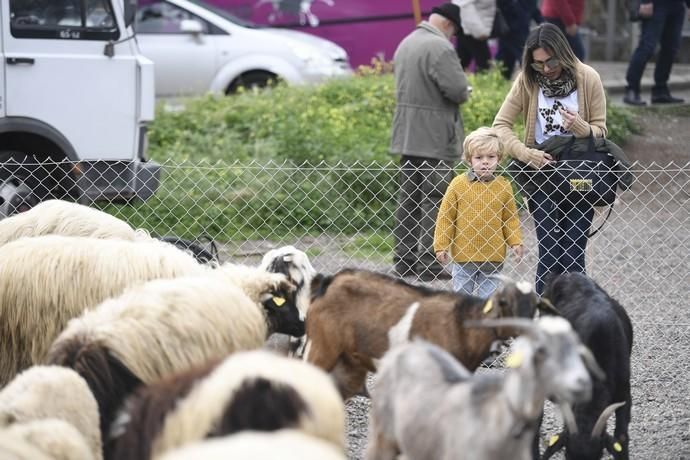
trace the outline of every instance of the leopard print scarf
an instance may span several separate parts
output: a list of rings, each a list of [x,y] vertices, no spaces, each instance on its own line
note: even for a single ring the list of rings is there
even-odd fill
[[[550,80],[540,73],[536,71],[536,80],[546,97],[557,98],[566,97],[577,89],[577,83],[571,72],[567,69],[563,69],[558,79]]]

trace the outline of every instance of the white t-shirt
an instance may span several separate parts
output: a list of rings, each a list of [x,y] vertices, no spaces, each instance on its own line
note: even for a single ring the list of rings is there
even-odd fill
[[[559,135],[564,135],[573,134],[563,128],[563,119],[558,109],[562,107],[572,112],[577,113],[579,109],[577,91],[576,90],[566,97],[558,98],[545,97],[542,89],[540,89],[538,97],[537,120],[535,131],[535,140],[538,145],[551,137]]]

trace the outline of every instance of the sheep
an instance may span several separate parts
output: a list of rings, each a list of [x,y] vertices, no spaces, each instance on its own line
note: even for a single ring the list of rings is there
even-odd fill
[[[21,424],[16,424],[4,429],[0,429],[0,458],[4,460],[95,460],[101,456],[96,457],[89,447],[80,433],[71,425],[63,420],[57,419],[43,419]]]
[[[294,430],[285,429],[270,433],[249,431],[217,439],[208,440],[191,444],[163,455],[159,460],[225,460],[230,458],[260,460],[273,460],[277,459],[286,460],[346,460],[341,450],[330,443]]]
[[[286,275],[296,286],[296,303],[302,319],[306,318],[307,312],[310,302],[310,288],[311,282],[316,273],[306,254],[292,246],[284,246],[269,251],[263,256],[260,267],[269,272],[282,273]],[[301,357],[303,353],[306,340],[305,336],[298,338],[290,338],[287,348],[290,356]]]
[[[593,280],[582,273],[568,273],[552,277],[547,283],[543,296],[551,302],[564,318],[568,320],[585,345],[589,347],[606,374],[605,381],[595,381],[591,401],[574,405],[573,410],[578,432],[572,433],[566,428],[552,440],[542,458],[548,458],[565,446],[566,459],[599,459],[605,449],[615,458],[628,460],[629,456],[629,444],[628,427],[631,416],[630,358],[632,349],[633,333],[632,323],[624,308]],[[606,420],[615,412],[616,416],[614,437],[606,433]]]
[[[34,364],[42,362],[50,345],[71,318],[79,315],[86,308],[95,306],[105,299],[122,293],[127,287],[157,278],[172,278],[182,275],[209,273],[209,268],[199,264],[193,257],[168,244],[151,239],[137,242],[51,235],[23,238],[0,246],[0,342],[3,353],[0,357],[0,387],[8,382],[18,372]]]
[[[298,360],[280,356],[264,350],[234,353],[220,362],[177,375],[140,389],[126,401],[125,407],[113,426],[107,449],[113,459],[141,460],[158,457],[168,451],[205,438],[224,436],[246,430],[273,431],[285,428],[295,429],[335,445],[341,450],[344,445],[344,409],[342,401],[330,378],[320,369]]]
[[[79,438],[90,453],[89,458],[100,459],[102,450],[101,437],[97,424],[99,417],[97,403],[85,381],[73,370],[56,366],[34,366],[17,375],[0,393],[0,430],[22,434],[24,439],[39,438],[52,433],[52,438],[46,439],[46,443],[52,443],[54,439],[60,439],[57,433],[65,431],[59,428],[55,433],[49,425],[44,426],[35,422],[52,419],[66,423],[79,433],[79,437],[66,435],[66,439],[77,439],[73,442],[80,445]],[[70,452],[69,444],[63,444],[63,450]],[[65,458],[80,458],[62,456],[56,457]],[[3,447],[8,444],[0,443]],[[32,432],[36,435],[29,436]]]
[[[317,275],[311,285],[312,301],[306,323],[307,337],[304,359],[332,374],[344,399],[365,391],[366,372],[376,370],[375,359],[380,358],[389,347],[390,340],[387,334],[399,341],[416,335],[433,342],[449,351],[470,370],[476,369],[486,357],[494,340],[511,337],[515,331],[510,327],[494,329],[465,329],[463,321],[470,319],[516,316],[532,318],[537,307],[543,308],[529,282],[508,282],[494,293],[490,300],[413,285],[389,276],[364,270],[346,269],[331,277]]]
[[[131,241],[146,240],[152,238],[145,229],[135,229],[124,221],[103,211],[84,205],[62,200],[54,199],[41,202],[27,211],[9,217],[0,221],[0,246],[20,238],[25,237],[48,235],[78,236],[105,239],[119,239]],[[211,251],[207,251],[197,244],[174,237],[159,237],[160,240],[173,245],[187,252],[195,257],[199,263],[218,263],[217,250],[213,243]]]
[[[81,204],[60,200],[48,200],[42,202],[25,212],[13,215],[0,221],[0,246],[20,238],[25,237],[53,234],[60,234],[66,236],[80,236],[98,238],[116,238],[130,241],[142,237],[146,237],[146,233],[138,232],[122,220],[102,211]]]
[[[86,380],[99,403],[101,433],[107,433],[109,425],[125,396],[143,383],[151,383],[165,376],[235,351],[261,347],[269,333],[278,331],[299,336],[304,334],[304,326],[294,303],[285,300],[293,286],[280,274],[270,274],[258,269],[226,265],[202,275],[156,280],[131,288],[118,297],[106,300],[95,308],[72,320],[51,346],[46,362],[73,368]],[[246,291],[235,285],[239,272],[253,275],[240,280]],[[279,300],[273,294],[285,291],[286,295]]]
[[[560,318],[548,317],[534,322],[524,319],[503,319],[482,321],[486,326],[511,325],[523,328],[527,334],[515,339],[505,372],[472,374],[447,352],[436,345],[418,339],[391,349],[383,358],[373,391],[367,460],[393,460],[401,452],[407,460],[470,458],[480,460],[512,458],[525,460],[531,457],[531,444],[546,397],[557,398],[562,405],[587,400],[591,393],[591,381],[583,360],[595,367],[590,354],[583,347],[567,321]]]

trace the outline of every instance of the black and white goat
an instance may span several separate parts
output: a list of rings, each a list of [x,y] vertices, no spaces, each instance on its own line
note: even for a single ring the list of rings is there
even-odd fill
[[[551,302],[564,318],[568,320],[583,342],[591,351],[606,375],[605,380],[594,380],[592,400],[572,406],[579,433],[572,433],[566,429],[553,440],[542,457],[546,459],[562,448],[566,449],[565,455],[567,460],[600,459],[604,449],[616,459],[629,459],[629,442],[628,427],[631,415],[630,360],[633,338],[633,328],[629,317],[623,307],[606,293],[595,281],[583,274],[577,273],[565,273],[552,278],[547,284],[543,297]],[[616,416],[614,436],[606,433],[606,421],[615,412]]]
[[[444,350],[432,344],[419,340],[392,348],[382,359],[372,395],[372,405],[369,444],[366,459],[371,460],[394,460],[400,453],[408,460],[453,460],[467,458],[482,460],[507,458],[525,460],[531,457],[531,445],[545,400],[552,397],[564,405],[588,400],[591,394],[591,380],[585,364],[596,368],[596,364],[567,321],[554,317],[544,317],[535,322],[519,318],[479,321],[473,325],[518,327],[526,333],[514,341],[511,354],[507,359],[508,370],[503,373],[471,373]]]

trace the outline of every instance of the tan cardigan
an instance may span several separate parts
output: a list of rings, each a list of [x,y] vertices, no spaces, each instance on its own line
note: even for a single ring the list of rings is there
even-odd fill
[[[537,84],[530,88],[520,73],[516,78],[498,113],[494,119],[493,126],[498,132],[505,146],[505,153],[526,163],[539,164],[543,157],[544,152],[526,146],[535,144],[535,128],[537,116],[538,95],[539,89]],[[606,137],[607,132],[606,123],[606,99],[604,89],[599,74],[592,67],[579,62],[576,68],[576,74],[579,111],[571,130],[576,137],[580,138],[588,136],[591,129],[595,137]],[[522,112],[525,128],[524,143],[519,140],[513,131],[514,122]]]

